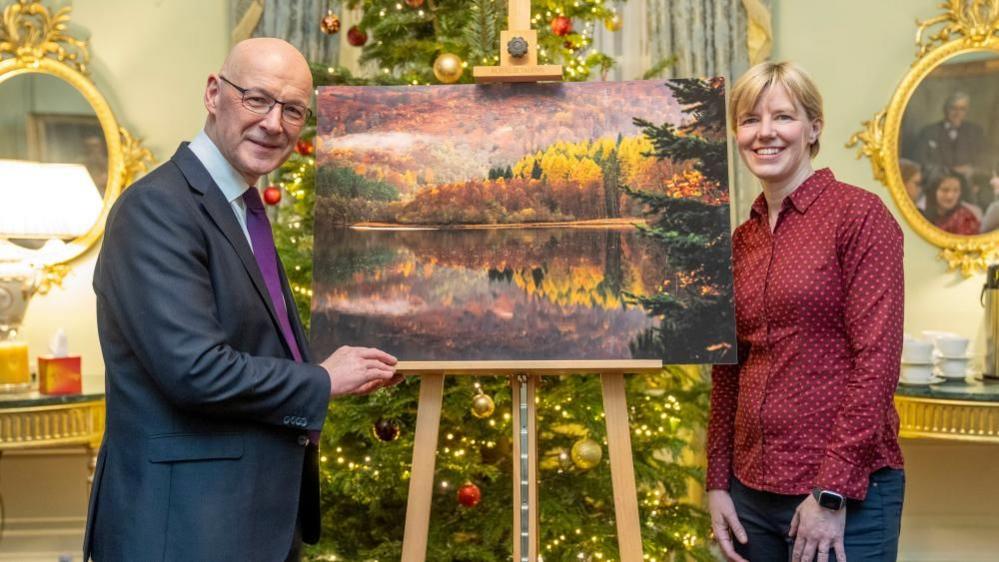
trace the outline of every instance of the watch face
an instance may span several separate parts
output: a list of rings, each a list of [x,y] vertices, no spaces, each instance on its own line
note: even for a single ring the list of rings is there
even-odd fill
[[[818,501],[820,506],[833,510],[838,510],[842,508],[845,500],[842,496],[834,492],[827,491],[823,491],[819,494]]]

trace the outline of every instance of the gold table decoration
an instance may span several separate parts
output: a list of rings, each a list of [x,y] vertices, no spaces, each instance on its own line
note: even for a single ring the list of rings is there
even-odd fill
[[[983,382],[970,378],[963,381],[952,381],[926,386],[906,386],[900,385],[895,395],[895,403],[900,419],[900,438],[925,438],[984,443],[999,443],[999,382]]]
[[[34,448],[68,446],[85,446],[89,457],[88,486],[92,485],[97,455],[104,430],[105,418],[105,397],[103,393],[49,396],[33,392],[0,397],[0,455],[5,451]]]

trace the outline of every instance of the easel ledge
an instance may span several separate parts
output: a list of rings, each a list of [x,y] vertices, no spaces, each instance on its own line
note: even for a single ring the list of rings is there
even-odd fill
[[[399,361],[396,367],[397,372],[409,376],[415,376],[428,374],[459,375],[513,375],[522,374],[545,375],[584,374],[636,374],[657,373],[663,369],[662,360],[534,360],[532,361]]]

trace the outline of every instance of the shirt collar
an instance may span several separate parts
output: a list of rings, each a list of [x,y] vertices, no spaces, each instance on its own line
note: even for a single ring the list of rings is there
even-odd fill
[[[803,215],[813,203],[823,192],[827,186],[835,182],[835,178],[830,168],[822,168],[811,175],[788,196],[784,204],[792,206]],[[762,192],[755,200],[751,209],[751,215],[765,216],[767,212],[767,205],[765,197]]]
[[[190,149],[205,167],[216,184],[230,203],[240,198],[249,187],[242,177],[222,154],[214,143],[202,129],[189,145]]]

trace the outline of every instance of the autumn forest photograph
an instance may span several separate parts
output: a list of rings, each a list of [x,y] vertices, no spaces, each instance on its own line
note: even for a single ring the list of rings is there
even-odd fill
[[[658,81],[391,87],[321,87],[317,103],[315,241],[312,323],[313,350],[324,354],[342,345],[374,345],[407,360],[661,359],[667,363],[721,363],[734,361],[734,328],[732,324],[727,150],[725,133],[724,80],[717,78]]]

